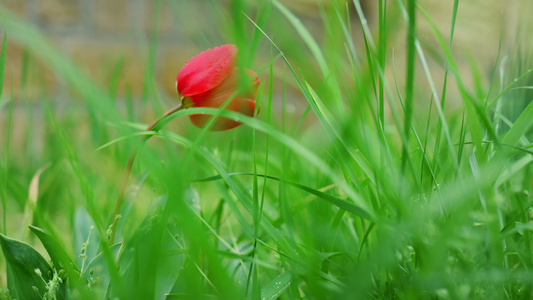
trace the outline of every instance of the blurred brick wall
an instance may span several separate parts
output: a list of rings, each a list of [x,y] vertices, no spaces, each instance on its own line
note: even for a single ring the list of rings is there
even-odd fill
[[[225,40],[221,29],[213,25],[215,21],[203,20],[206,9],[211,8],[210,1],[200,0],[179,0],[161,1],[161,7],[158,11],[153,0],[0,0],[0,4],[13,14],[36,27],[83,70],[103,87],[107,87],[113,69],[121,60],[123,68],[117,91],[119,97],[127,93],[137,96],[143,93],[149,50],[149,38],[156,32],[158,36],[155,70],[156,82],[169,94],[175,94],[175,78],[179,70],[187,60],[201,50]],[[15,97],[20,96],[23,50],[19,45],[8,39],[8,62],[6,72],[5,89],[9,90],[11,85],[9,78],[13,76]],[[318,26],[320,19],[315,0],[288,0],[283,2],[298,13],[309,25]],[[45,81],[48,89],[52,95],[62,94],[64,88],[59,79],[41,62],[37,61],[39,72],[45,74]],[[31,79],[24,97],[28,98],[37,93],[32,85]],[[157,14],[159,18],[156,26]]]
[[[123,77],[120,81],[119,94],[125,92],[126,84],[133,94],[138,94],[142,91],[148,53],[148,36],[155,31],[154,24],[155,9],[152,1],[148,0],[0,0],[0,4],[22,19],[32,24],[53,41],[59,49],[74,60],[78,66],[88,71],[93,78],[104,86],[115,64],[123,60]],[[172,16],[166,7],[161,8],[158,32],[159,38],[156,67],[156,76],[164,88],[169,92],[175,88],[172,80],[185,60],[186,55],[194,53],[195,49],[187,49],[180,41],[180,35],[174,24]],[[21,74],[23,50],[8,38],[8,62],[6,72],[6,78],[14,75],[15,89],[17,92]],[[47,81],[52,91],[57,90],[59,82],[48,73]],[[9,86],[11,81],[6,79],[5,86]],[[177,51],[181,55],[174,55]]]
[[[53,41],[59,49],[69,56],[97,82],[106,87],[114,66],[121,60],[123,61],[123,74],[118,87],[118,97],[129,91],[134,95],[139,95],[143,92],[144,78],[147,69],[149,37],[154,32],[158,33],[158,39],[155,67],[156,82],[169,94],[175,93],[175,76],[186,60],[202,49],[202,40],[195,37],[196,33],[203,32],[205,45],[224,41],[218,28],[205,20],[193,24],[186,19],[199,20],[211,1],[203,0],[174,0],[162,1],[158,28],[155,27],[155,17],[158,13],[153,0],[0,0],[0,4],[22,19],[32,24]],[[491,70],[497,55],[501,25],[507,37],[516,27],[508,25],[517,20],[517,7],[524,7],[518,0],[503,1],[497,0],[460,1],[454,48],[459,55],[467,53],[479,62],[482,70]],[[447,39],[449,30],[453,1],[420,0]],[[316,0],[282,0],[288,7],[299,15],[304,23],[316,26],[321,22]],[[14,77],[14,88],[16,97],[21,73],[22,49],[8,40],[8,67],[5,78]],[[389,45],[395,47],[397,60],[400,65],[403,57],[401,51],[405,36],[405,24],[400,22]],[[437,45],[429,27],[420,17],[419,33],[422,40]],[[371,24],[375,21],[377,1],[361,1]],[[48,71],[44,70],[47,84],[52,92],[61,90],[61,83]],[[334,0],[319,0],[320,5],[327,4]],[[10,88],[10,80],[4,80],[5,87]],[[313,30],[313,34],[320,37],[320,30]],[[361,49],[363,45],[355,45]]]

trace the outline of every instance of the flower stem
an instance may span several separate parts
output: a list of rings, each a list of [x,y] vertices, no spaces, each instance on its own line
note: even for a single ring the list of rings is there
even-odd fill
[[[113,220],[111,226],[111,233],[110,240],[112,245],[114,242],[115,234],[118,221],[117,215],[119,215],[123,202],[125,191],[131,172],[132,168],[138,149],[134,149],[130,155],[127,163],[120,187],[113,215]],[[152,122],[144,131],[159,131],[160,127],[158,127],[164,119],[177,112],[184,108],[181,103],[167,111],[162,115]],[[152,135],[145,135],[143,139],[141,146],[139,148],[149,139]]]

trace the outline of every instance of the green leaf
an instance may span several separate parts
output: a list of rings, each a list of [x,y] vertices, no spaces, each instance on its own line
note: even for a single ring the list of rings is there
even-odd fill
[[[81,275],[83,282],[91,282],[95,282],[101,287],[105,290],[107,289],[110,281],[110,276],[107,270],[107,263],[105,257],[101,251],[99,254],[90,261],[84,269]],[[123,246],[123,242],[111,245],[110,250],[113,257],[116,262]],[[92,281],[91,278],[94,280]]]
[[[290,285],[292,280],[292,276],[289,271],[280,275],[266,285],[261,289],[261,299],[269,300],[273,300],[278,298]]]
[[[8,278],[8,287],[12,299],[42,299],[42,296],[47,292],[46,283],[52,280],[53,276],[53,270],[43,257],[34,249],[29,245],[23,242],[9,238],[0,233],[0,242],[6,262]],[[59,293],[56,297],[58,299],[66,299],[65,289],[66,285],[62,284]],[[41,277],[36,273],[41,272]]]
[[[169,294],[165,295],[165,299],[170,300],[192,299],[203,300],[215,300],[220,298],[216,297],[218,296],[205,294],[203,295],[195,295],[183,293],[171,293],[173,294]]]
[[[91,228],[95,227],[95,224],[88,212],[82,207],[76,209],[73,222],[74,226],[74,236],[73,243],[75,254],[79,256],[76,258],[78,267],[81,267],[83,259],[79,255],[81,254],[83,245],[87,242],[85,253],[87,261],[94,259],[98,255],[98,251],[100,247],[100,240],[98,234],[95,233],[91,234]]]
[[[177,225],[167,224],[163,222],[163,208],[166,204],[168,196],[160,196],[153,203],[150,211],[136,230],[133,236],[126,241],[121,255],[119,264],[126,286],[134,286],[135,290],[128,291],[128,298],[135,297],[145,299],[163,299],[165,295],[171,292],[178,276],[183,275],[182,268],[185,258],[185,253],[172,250],[183,250],[179,245],[184,241],[177,242],[180,238],[176,237],[182,235],[181,229]],[[186,192],[191,195],[194,191],[190,190]]]
[[[294,182],[277,177],[268,175],[261,174],[241,173],[228,173],[227,176],[233,176],[240,175],[249,176],[253,175],[285,183],[310,193],[321,199],[349,212],[358,216],[369,220],[374,221],[375,217],[365,211],[365,210],[353,203],[338,197],[334,196],[313,188]],[[210,177],[192,181],[193,182],[206,182],[220,179],[224,178],[220,175],[216,175]]]
[[[516,145],[520,139],[527,131],[533,124],[533,101],[531,101],[518,118],[503,139],[503,143],[511,145]],[[505,152],[509,152],[507,148]]]
[[[80,272],[74,262],[67,253],[64,248],[55,238],[40,228],[30,225],[29,227],[32,232],[37,236],[45,248],[49,255],[56,270],[64,269],[71,278],[79,278]]]

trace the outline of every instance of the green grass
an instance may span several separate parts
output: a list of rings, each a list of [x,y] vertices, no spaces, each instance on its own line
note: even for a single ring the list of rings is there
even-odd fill
[[[453,51],[456,25],[462,6],[455,0],[447,34],[434,24],[434,19],[417,0],[377,2],[376,28],[370,27],[359,1],[328,1],[317,4],[322,32],[315,32],[281,1],[241,1],[199,3],[216,27],[213,31],[191,36],[201,49],[232,42],[240,47],[240,65],[258,71],[262,84],[257,98],[262,110],[253,118],[217,109],[192,108],[179,111],[166,118],[164,129],[146,132],[141,120],[145,110],[161,114],[177,104],[177,96],[166,94],[155,79],[158,35],[147,38],[146,72],[140,102],[130,94],[118,98],[117,90],[127,61],[120,57],[114,64],[98,66],[110,79],[108,86],[99,86],[33,25],[23,22],[0,6],[0,28],[6,29],[0,59],[0,82],[12,82],[5,56],[11,42],[24,48],[20,100],[12,89],[0,91],[1,180],[3,268],[0,282],[4,298],[23,295],[35,279],[40,290],[28,297],[43,298],[46,292],[73,299],[102,299],[106,296],[122,299],[529,299],[533,291],[532,217],[533,151],[531,142],[533,107],[531,99],[531,60],[528,52],[507,50],[504,35],[487,81],[473,61],[469,69],[461,65],[464,59]],[[172,126],[195,112],[238,118],[244,125],[232,130],[216,133],[186,125]],[[37,62],[46,64],[67,85],[71,97],[68,108],[59,110],[56,97],[48,92]],[[197,21],[190,2],[157,1],[156,16],[167,8],[192,31]],[[137,150],[119,219],[114,220],[113,211],[128,157]],[[41,151],[15,149],[22,139],[29,148],[37,143],[37,132],[16,130],[28,122],[41,129],[38,138],[44,142]],[[26,98],[29,85],[40,87],[36,110]],[[419,35],[417,23],[429,27],[434,43]],[[55,269],[37,277],[32,260],[47,271],[47,263]],[[393,41],[400,34],[406,49],[392,49]],[[516,64],[501,64],[502,56],[516,58]],[[108,240],[115,221],[117,244]]]

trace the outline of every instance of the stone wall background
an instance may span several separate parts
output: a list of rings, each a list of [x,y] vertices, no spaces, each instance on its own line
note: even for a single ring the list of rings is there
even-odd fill
[[[149,49],[149,37],[156,33],[159,37],[156,59],[156,78],[168,92],[174,89],[174,83],[169,78],[175,78],[177,72],[188,56],[193,55],[197,49],[185,32],[182,20],[177,21],[173,14],[182,2],[188,6],[194,6],[193,1],[176,1],[175,5],[168,5],[173,1],[163,1],[160,13],[154,5],[155,1],[142,0],[0,0],[0,4],[22,19],[32,24],[53,41],[56,46],[68,56],[72,58],[76,64],[90,73],[95,80],[105,86],[110,73],[115,65],[122,63],[123,70],[118,93],[124,93],[126,89],[135,95],[142,93]],[[8,68],[5,73],[14,75],[15,93],[20,80],[23,51],[16,43],[8,39]],[[48,74],[47,80],[52,90],[59,92],[60,84],[52,74]],[[154,18],[159,13],[160,20],[157,29]]]
[[[117,98],[130,93],[134,98],[143,96],[145,78],[148,68],[150,38],[157,33],[158,39],[154,73],[157,83],[169,96],[175,96],[175,76],[186,60],[200,51],[229,41],[223,19],[227,18],[228,0],[164,0],[160,1],[144,0],[0,0],[0,5],[8,9],[11,13],[32,24],[53,41],[55,45],[103,87],[108,86],[114,69],[121,65],[122,74],[117,84]],[[460,0],[453,50],[460,64],[468,70],[468,60],[472,59],[479,67],[486,80],[496,61],[501,29],[504,33],[503,48],[505,54],[511,51],[516,40],[515,34],[518,21],[531,19],[527,13],[532,12],[529,0]],[[283,2],[300,17],[302,21],[319,40],[322,33],[320,14],[316,4],[327,5],[335,0],[284,0]],[[20,97],[20,86],[23,69],[22,63],[24,52],[16,43],[8,39],[6,78],[13,77],[14,97]],[[446,39],[449,35],[450,18],[454,1],[420,0],[439,28]],[[405,24],[402,20],[391,31],[392,37],[389,43],[395,49],[396,67],[401,70],[404,57],[402,50],[405,39]],[[52,95],[65,95],[65,87],[43,63],[38,61],[38,72],[43,73],[48,87]],[[427,24],[420,16],[418,26],[420,38],[431,45],[437,45]],[[375,28],[376,0],[362,1],[371,28]],[[357,21],[353,21],[355,40],[361,42]],[[36,94],[30,83],[24,97],[29,98]],[[3,83],[8,91],[11,87],[11,80],[7,79]],[[363,52],[364,48],[362,43],[355,46]],[[440,68],[436,62],[430,62],[434,68]],[[436,81],[440,80],[440,72],[436,72]],[[417,72],[421,79],[425,78],[422,72]],[[296,36],[292,27],[287,29]],[[257,58],[259,66],[262,58]],[[161,3],[159,10],[156,3]]]
[[[228,42],[231,38],[227,34],[223,19],[229,16],[229,1],[195,0],[165,0],[161,1],[143,0],[0,0],[0,5],[6,8],[10,13],[31,24],[52,41],[63,52],[104,87],[108,86],[108,81],[113,70],[120,64],[123,70],[117,88],[117,96],[122,96],[127,93],[137,97],[143,94],[145,76],[148,66],[150,39],[157,34],[157,51],[155,55],[155,75],[157,84],[169,95],[175,95],[175,79],[178,71],[188,59],[199,52],[211,47]],[[20,97],[20,88],[23,65],[24,50],[14,41],[9,39],[8,32],[8,40],[6,77],[13,77],[15,98]],[[320,17],[314,0],[288,0],[283,2],[296,11],[307,26],[316,27],[320,22]],[[61,95],[65,92],[61,83],[47,67],[46,63],[40,62],[38,71],[45,74],[47,86],[52,95]],[[30,81],[25,98],[32,98],[32,86]],[[11,80],[4,80],[5,89],[11,89]],[[3,37],[3,31],[0,26],[0,32]]]

